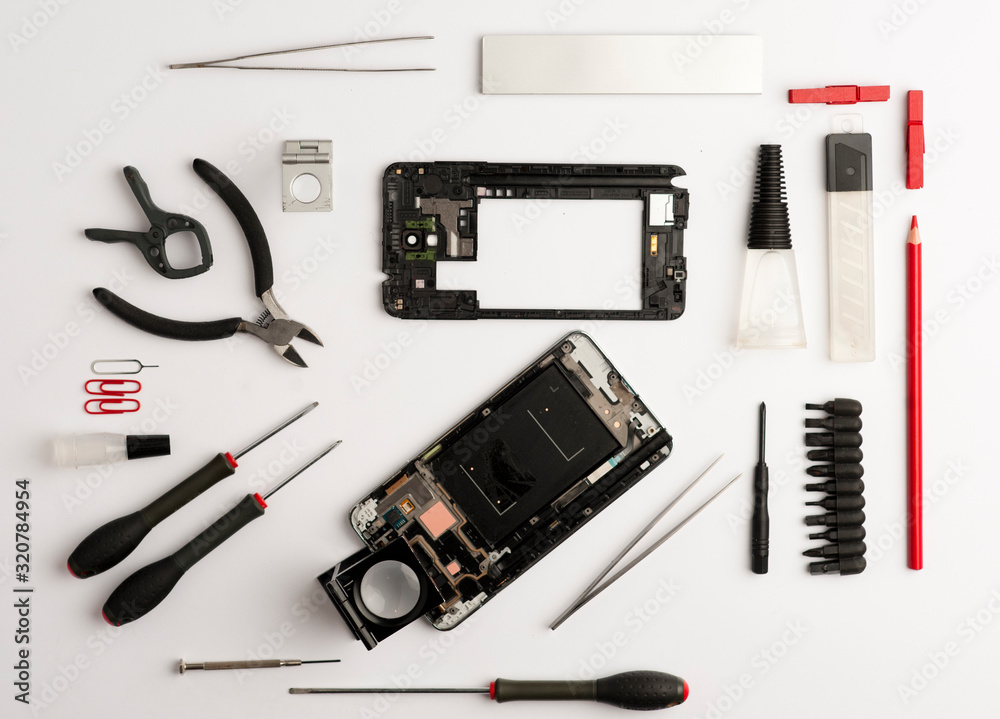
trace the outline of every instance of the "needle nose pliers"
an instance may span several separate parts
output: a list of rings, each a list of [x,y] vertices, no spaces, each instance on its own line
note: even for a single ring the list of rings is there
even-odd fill
[[[189,322],[160,317],[135,307],[106,288],[95,288],[92,293],[100,303],[116,316],[139,329],[166,338],[194,341],[224,339],[238,332],[246,332],[272,345],[276,352],[287,361],[299,367],[307,366],[291,343],[293,339],[298,338],[323,346],[317,334],[300,322],[291,319],[278,303],[273,293],[273,266],[267,238],[258,217],[247,199],[226,175],[205,160],[195,159],[192,168],[219,196],[234,214],[244,232],[249,248],[254,272],[255,292],[265,306],[265,311],[255,323],[238,317],[204,322]]]

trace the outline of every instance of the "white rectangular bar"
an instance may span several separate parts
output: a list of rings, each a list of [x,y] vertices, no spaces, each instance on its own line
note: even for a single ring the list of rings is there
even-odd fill
[[[482,90],[483,94],[719,94],[723,93],[758,94],[762,92],[763,72],[762,39],[758,36],[704,35],[496,35],[483,37]]]

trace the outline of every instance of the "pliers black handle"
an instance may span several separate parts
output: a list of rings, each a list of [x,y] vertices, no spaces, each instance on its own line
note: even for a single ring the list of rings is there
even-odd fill
[[[220,320],[200,322],[179,321],[154,315],[131,304],[109,290],[97,287],[93,292],[95,298],[113,314],[134,327],[155,335],[171,339],[190,341],[204,341],[222,339],[233,336],[243,321],[239,316]]]
[[[226,175],[209,163],[201,159],[194,159],[192,168],[218,195],[230,209],[238,221],[245,236],[249,247],[254,274],[255,286],[255,293],[259,298],[273,286],[273,266],[267,238],[261,223],[256,213],[245,196]]]
[[[228,177],[208,162],[197,158],[193,163],[194,170],[219,196],[235,215],[247,239],[254,271],[255,291],[267,310],[255,324],[237,317],[205,322],[189,322],[160,317],[135,307],[105,288],[96,288],[93,292],[96,299],[116,316],[137,328],[162,337],[191,341],[203,341],[227,338],[238,332],[249,333],[270,344],[287,361],[300,367],[308,366],[289,342],[297,337],[321,346],[322,342],[316,334],[304,324],[290,319],[278,303],[273,292],[273,266],[267,239],[258,217],[247,199]]]
[[[282,318],[272,318],[269,324],[261,326],[238,317],[202,322],[180,321],[152,314],[129,303],[105,288],[97,288],[92,291],[96,299],[113,314],[136,328],[161,337],[189,341],[205,341],[223,339],[233,336],[237,332],[244,332],[254,335],[273,346],[285,360],[299,367],[307,367],[306,363],[290,343],[294,338],[298,337],[322,346],[322,342],[308,327],[296,321]]]
[[[126,231],[95,228],[85,229],[85,236],[92,240],[108,243],[127,242],[136,246],[150,266],[162,276],[172,279],[186,278],[203,273],[209,269],[213,262],[213,253],[206,229],[200,222],[188,216],[164,211],[153,202],[147,185],[135,167],[125,166],[123,173],[137,201],[150,223],[150,229],[145,232]],[[166,253],[165,242],[167,237],[179,232],[193,232],[199,245],[202,259],[200,264],[187,268],[174,268],[170,263]]]

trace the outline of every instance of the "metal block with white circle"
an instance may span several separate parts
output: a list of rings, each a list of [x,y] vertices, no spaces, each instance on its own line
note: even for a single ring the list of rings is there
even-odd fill
[[[282,158],[282,194],[283,212],[332,212],[332,141],[306,140],[286,141]]]

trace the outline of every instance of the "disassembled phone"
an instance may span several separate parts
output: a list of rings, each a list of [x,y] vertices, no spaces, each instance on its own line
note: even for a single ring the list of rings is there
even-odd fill
[[[683,253],[683,233],[688,217],[688,190],[674,187],[671,180],[686,173],[674,165],[632,165],[624,166],[568,164],[548,165],[463,162],[390,164],[383,175],[383,272],[389,277],[383,283],[383,304],[389,315],[409,319],[602,319],[665,320],[678,318],[685,309],[686,260]],[[497,309],[481,307],[475,290],[442,290],[437,287],[437,262],[477,260],[478,246],[477,211],[482,201],[497,199],[641,200],[643,204],[642,237],[623,238],[624,246],[607,248],[609,253],[631,246],[642,252],[641,310],[569,309]],[[573,236],[561,238],[571,253]]]
[[[423,614],[440,631],[459,624],[658,465],[672,451],[672,438],[588,335],[576,331],[568,335],[359,502],[350,513],[350,522],[367,546],[317,578],[357,638],[369,649]]]

